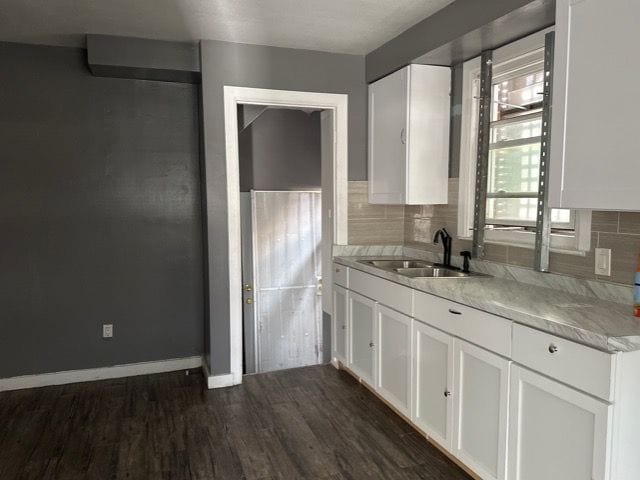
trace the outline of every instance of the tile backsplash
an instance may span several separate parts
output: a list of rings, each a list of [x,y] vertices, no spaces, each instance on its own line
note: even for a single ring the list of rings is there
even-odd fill
[[[402,245],[404,241],[404,235],[405,207],[401,205],[373,205],[368,203],[368,181],[349,181],[348,198],[349,244],[354,245]]]
[[[458,178],[451,178],[449,182],[449,204],[432,206],[399,206],[369,205],[367,199],[367,181],[349,182],[349,243],[363,245],[404,245],[428,251],[441,252],[442,247],[433,243],[433,236],[439,228],[445,227],[454,238],[453,253],[471,249],[471,241],[457,239]],[[628,284],[632,284],[640,247],[640,212],[618,212],[594,211],[592,218],[592,233],[591,250],[584,256],[552,253],[550,257],[550,271],[585,279]],[[533,264],[534,250],[518,247],[493,244],[486,244],[485,249],[485,260],[530,268]],[[595,247],[612,249],[611,277],[599,276],[594,274],[595,260],[594,251]]]

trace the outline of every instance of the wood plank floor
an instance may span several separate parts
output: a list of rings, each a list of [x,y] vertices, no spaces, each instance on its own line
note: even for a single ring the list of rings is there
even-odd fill
[[[454,480],[470,478],[348,374],[327,365],[247,376],[241,386],[209,391],[199,371],[173,373],[0,393],[0,479],[56,479],[159,479],[409,479]]]

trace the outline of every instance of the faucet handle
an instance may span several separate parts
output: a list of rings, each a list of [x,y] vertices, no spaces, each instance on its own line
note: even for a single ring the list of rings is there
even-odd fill
[[[464,251],[460,252],[460,254],[463,258],[463,267],[462,269],[463,273],[469,273],[470,269],[470,260],[472,255],[470,251]]]

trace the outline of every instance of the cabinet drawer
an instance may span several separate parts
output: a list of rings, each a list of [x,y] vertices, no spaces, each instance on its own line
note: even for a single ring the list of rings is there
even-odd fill
[[[354,291],[359,293],[393,309],[403,313],[412,317],[413,305],[413,290],[407,287],[351,268],[349,276],[349,288]]]
[[[345,266],[335,263],[333,263],[333,282],[346,288],[349,288],[348,282],[349,272],[349,268]]]
[[[523,365],[595,396],[609,401],[613,401],[613,383],[615,362],[616,356],[560,338],[550,334],[519,325],[514,325],[513,338],[513,360]]]
[[[506,319],[425,293],[416,291],[414,301],[414,317],[418,320],[436,327],[470,342],[507,357],[511,357],[511,344],[512,322]]]

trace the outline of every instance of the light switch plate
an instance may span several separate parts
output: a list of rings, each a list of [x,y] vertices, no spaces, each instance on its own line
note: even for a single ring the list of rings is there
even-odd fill
[[[595,274],[603,276],[611,276],[611,249],[597,248],[595,250]]]

